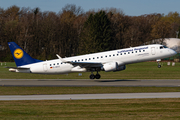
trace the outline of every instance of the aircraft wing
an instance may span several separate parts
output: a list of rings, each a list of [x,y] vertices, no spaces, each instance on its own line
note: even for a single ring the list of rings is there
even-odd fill
[[[101,64],[103,63],[98,63],[92,62],[94,63],[90,62],[72,62],[69,64],[75,65],[73,66],[78,66],[86,68],[100,67],[104,66]]]
[[[77,62],[67,61],[62,58],[57,54],[56,55],[60,60],[61,61],[64,63],[68,63],[74,65],[75,66],[79,66],[83,68],[90,68],[97,67],[101,67],[104,65],[102,63],[98,62]]]

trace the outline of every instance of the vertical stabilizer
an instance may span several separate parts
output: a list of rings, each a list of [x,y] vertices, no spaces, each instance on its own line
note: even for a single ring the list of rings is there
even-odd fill
[[[38,62],[42,62],[39,60],[34,59],[30,56],[21,48],[14,42],[8,42],[9,47],[13,56],[15,62],[17,66],[17,67],[30,64]]]

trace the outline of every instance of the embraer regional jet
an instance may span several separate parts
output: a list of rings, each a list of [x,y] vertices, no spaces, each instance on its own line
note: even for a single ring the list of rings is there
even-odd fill
[[[173,55],[177,54],[175,51],[162,45],[157,44],[134,47],[109,51],[96,53],[77,56],[72,57],[62,58],[58,55],[57,54],[55,55],[59,58],[58,59],[50,60],[43,61],[35,59],[31,57],[21,48],[14,42],[8,42],[9,46],[17,67],[10,67],[9,71],[16,72],[30,73],[51,74],[63,74],[73,72],[91,72],[90,79],[100,79],[101,75],[97,72],[102,71],[114,71],[112,72],[124,70],[126,69],[126,65],[129,64],[147,61],[153,60],[157,60],[173,56]],[[93,73],[95,70],[97,73],[95,76]],[[157,67],[161,67],[159,63]]]

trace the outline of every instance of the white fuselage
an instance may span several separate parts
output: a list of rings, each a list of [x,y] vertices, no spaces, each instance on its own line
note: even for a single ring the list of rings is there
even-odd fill
[[[109,51],[96,53],[84,55],[77,56],[71,57],[63,58],[63,60],[68,61],[75,63],[77,62],[78,63],[101,63],[103,68],[103,66],[104,64],[112,62],[116,62],[118,65],[118,66],[135,63],[153,60],[166,58],[174,55],[177,53],[173,50],[168,48],[163,47],[163,45],[155,44],[153,45],[148,45],[136,47],[129,48],[116,50]],[[27,65],[21,66],[19,67],[22,68],[30,68],[28,69],[16,69],[16,72],[23,72],[40,73],[49,74],[60,74],[74,72],[86,72],[87,70],[85,66],[82,67],[79,65],[74,66],[73,64],[69,63],[62,62],[60,59],[53,59],[55,60],[51,60],[35,63]]]

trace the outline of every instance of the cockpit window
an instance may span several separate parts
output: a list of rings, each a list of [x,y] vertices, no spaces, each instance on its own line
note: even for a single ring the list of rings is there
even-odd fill
[[[164,48],[168,48],[169,47],[163,46]]]
[[[166,46],[160,46],[160,49],[167,48]]]

